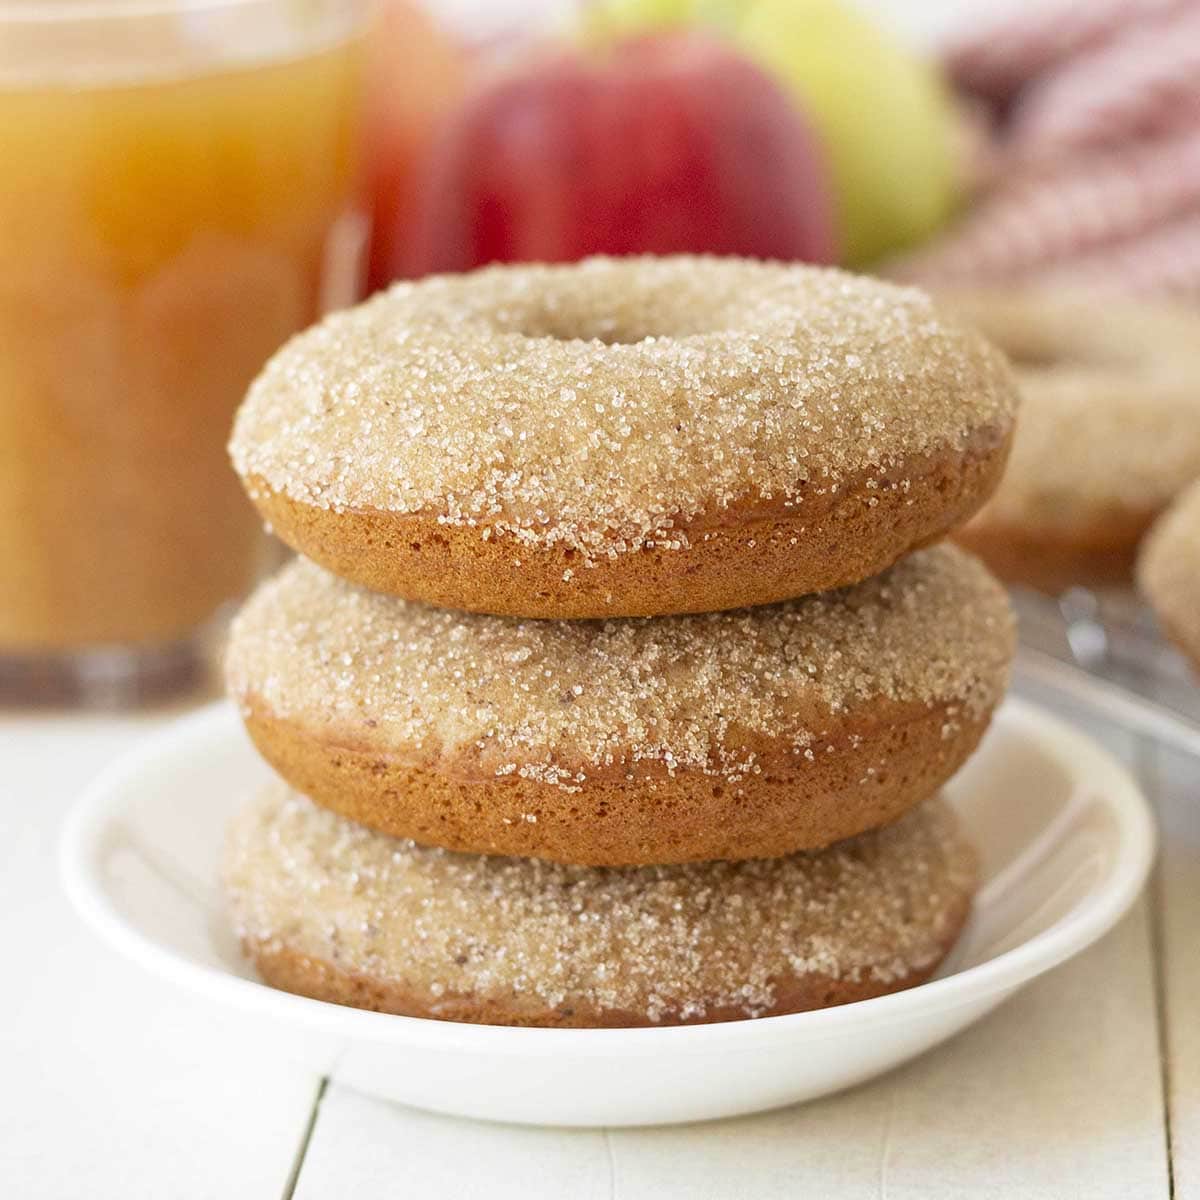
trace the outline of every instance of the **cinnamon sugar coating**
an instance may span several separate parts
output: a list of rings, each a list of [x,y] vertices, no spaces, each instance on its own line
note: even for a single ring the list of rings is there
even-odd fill
[[[896,469],[908,458],[964,451],[982,434],[1002,443],[1011,427],[1016,398],[1008,367],[981,338],[942,317],[924,293],[832,270],[731,259],[680,256],[664,258],[594,259],[573,265],[502,267],[402,284],[354,309],[331,316],[280,350],[252,387],[236,421],[231,447],[234,465],[255,496],[271,493],[320,510],[433,515],[444,525],[478,528],[482,538],[505,536],[531,547],[564,546],[593,561],[648,547],[675,549],[688,544],[687,524],[745,501],[796,501],[831,494],[846,477]]]
[[[405,997],[390,1010],[437,1017],[537,1024],[667,1023],[764,1015],[813,982],[821,996],[882,994],[929,972],[957,934],[976,883],[976,860],[945,803],[933,799],[894,825],[823,851],[770,860],[615,869],[567,867],[534,860],[461,855],[379,835],[331,814],[275,783],[236,817],[227,843],[226,880],[237,930],[250,954],[269,965],[289,956],[309,964],[309,994],[344,1001],[349,980],[356,981],[362,1002],[382,1008],[371,996]]]
[[[245,706],[262,706],[277,718],[296,718],[336,742],[364,741],[384,753],[433,765],[455,763],[494,778],[514,774],[576,792],[591,774],[651,763],[669,772],[694,768],[736,781],[757,771],[755,747],[766,741],[803,759],[829,718],[889,702],[947,706],[951,716],[984,720],[1004,692],[1014,639],[1012,616],[1004,592],[976,559],[953,547],[941,546],[915,553],[881,575],[848,589],[755,609],[655,619],[548,622],[456,613],[413,604],[356,587],[301,559],[262,586],[234,621],[227,661],[229,692]]]

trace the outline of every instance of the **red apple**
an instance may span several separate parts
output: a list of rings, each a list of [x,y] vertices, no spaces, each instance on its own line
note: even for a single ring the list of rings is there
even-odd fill
[[[388,282],[412,225],[414,180],[439,117],[456,103],[463,90],[465,52],[440,30],[415,0],[385,0],[379,5],[371,37],[368,67],[365,145],[372,223],[372,238],[368,268],[368,282],[372,289]]]
[[[831,262],[837,253],[830,180],[818,143],[790,99],[769,76],[734,51],[701,34],[668,33],[619,42],[602,51],[559,51],[495,78],[469,94],[435,141],[420,188],[417,218],[407,252],[392,262],[396,276],[464,269],[495,261],[570,261],[591,254],[698,252]]]

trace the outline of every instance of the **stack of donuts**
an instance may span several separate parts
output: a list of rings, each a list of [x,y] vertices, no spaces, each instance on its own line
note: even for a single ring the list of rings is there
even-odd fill
[[[234,464],[265,519],[301,556],[258,590],[234,623],[226,670],[252,740],[280,777],[234,820],[225,875],[238,936],[267,983],[329,1001],[415,1016],[511,1025],[622,1026],[730,1020],[799,1011],[887,993],[927,979],[953,943],[970,909],[977,861],[938,789],[975,749],[1005,688],[1015,635],[1003,588],[964,550],[936,543],[979,508],[1000,479],[1012,435],[1016,390],[1003,356],[916,291],[827,269],[675,256],[499,268],[402,284],[298,336],[266,366],[239,412],[231,447]]]

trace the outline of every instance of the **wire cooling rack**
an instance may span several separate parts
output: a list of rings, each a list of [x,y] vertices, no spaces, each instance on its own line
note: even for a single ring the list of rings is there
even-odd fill
[[[1018,688],[1024,684],[1051,689],[1103,719],[1200,758],[1200,681],[1181,656],[1162,639],[1149,612],[1130,591],[1096,593],[1075,589],[1056,599],[1018,588],[1012,595],[1019,619],[1020,643],[1014,674]]]

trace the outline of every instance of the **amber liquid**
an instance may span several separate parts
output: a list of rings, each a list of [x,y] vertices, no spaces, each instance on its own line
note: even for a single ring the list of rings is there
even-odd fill
[[[261,530],[229,467],[225,447],[234,409],[257,370],[287,336],[315,319],[322,305],[322,289],[354,214],[360,45],[351,40],[285,60],[131,81],[0,83],[0,452],[0,656],[113,644],[149,645],[182,637],[251,585],[263,553]]]

